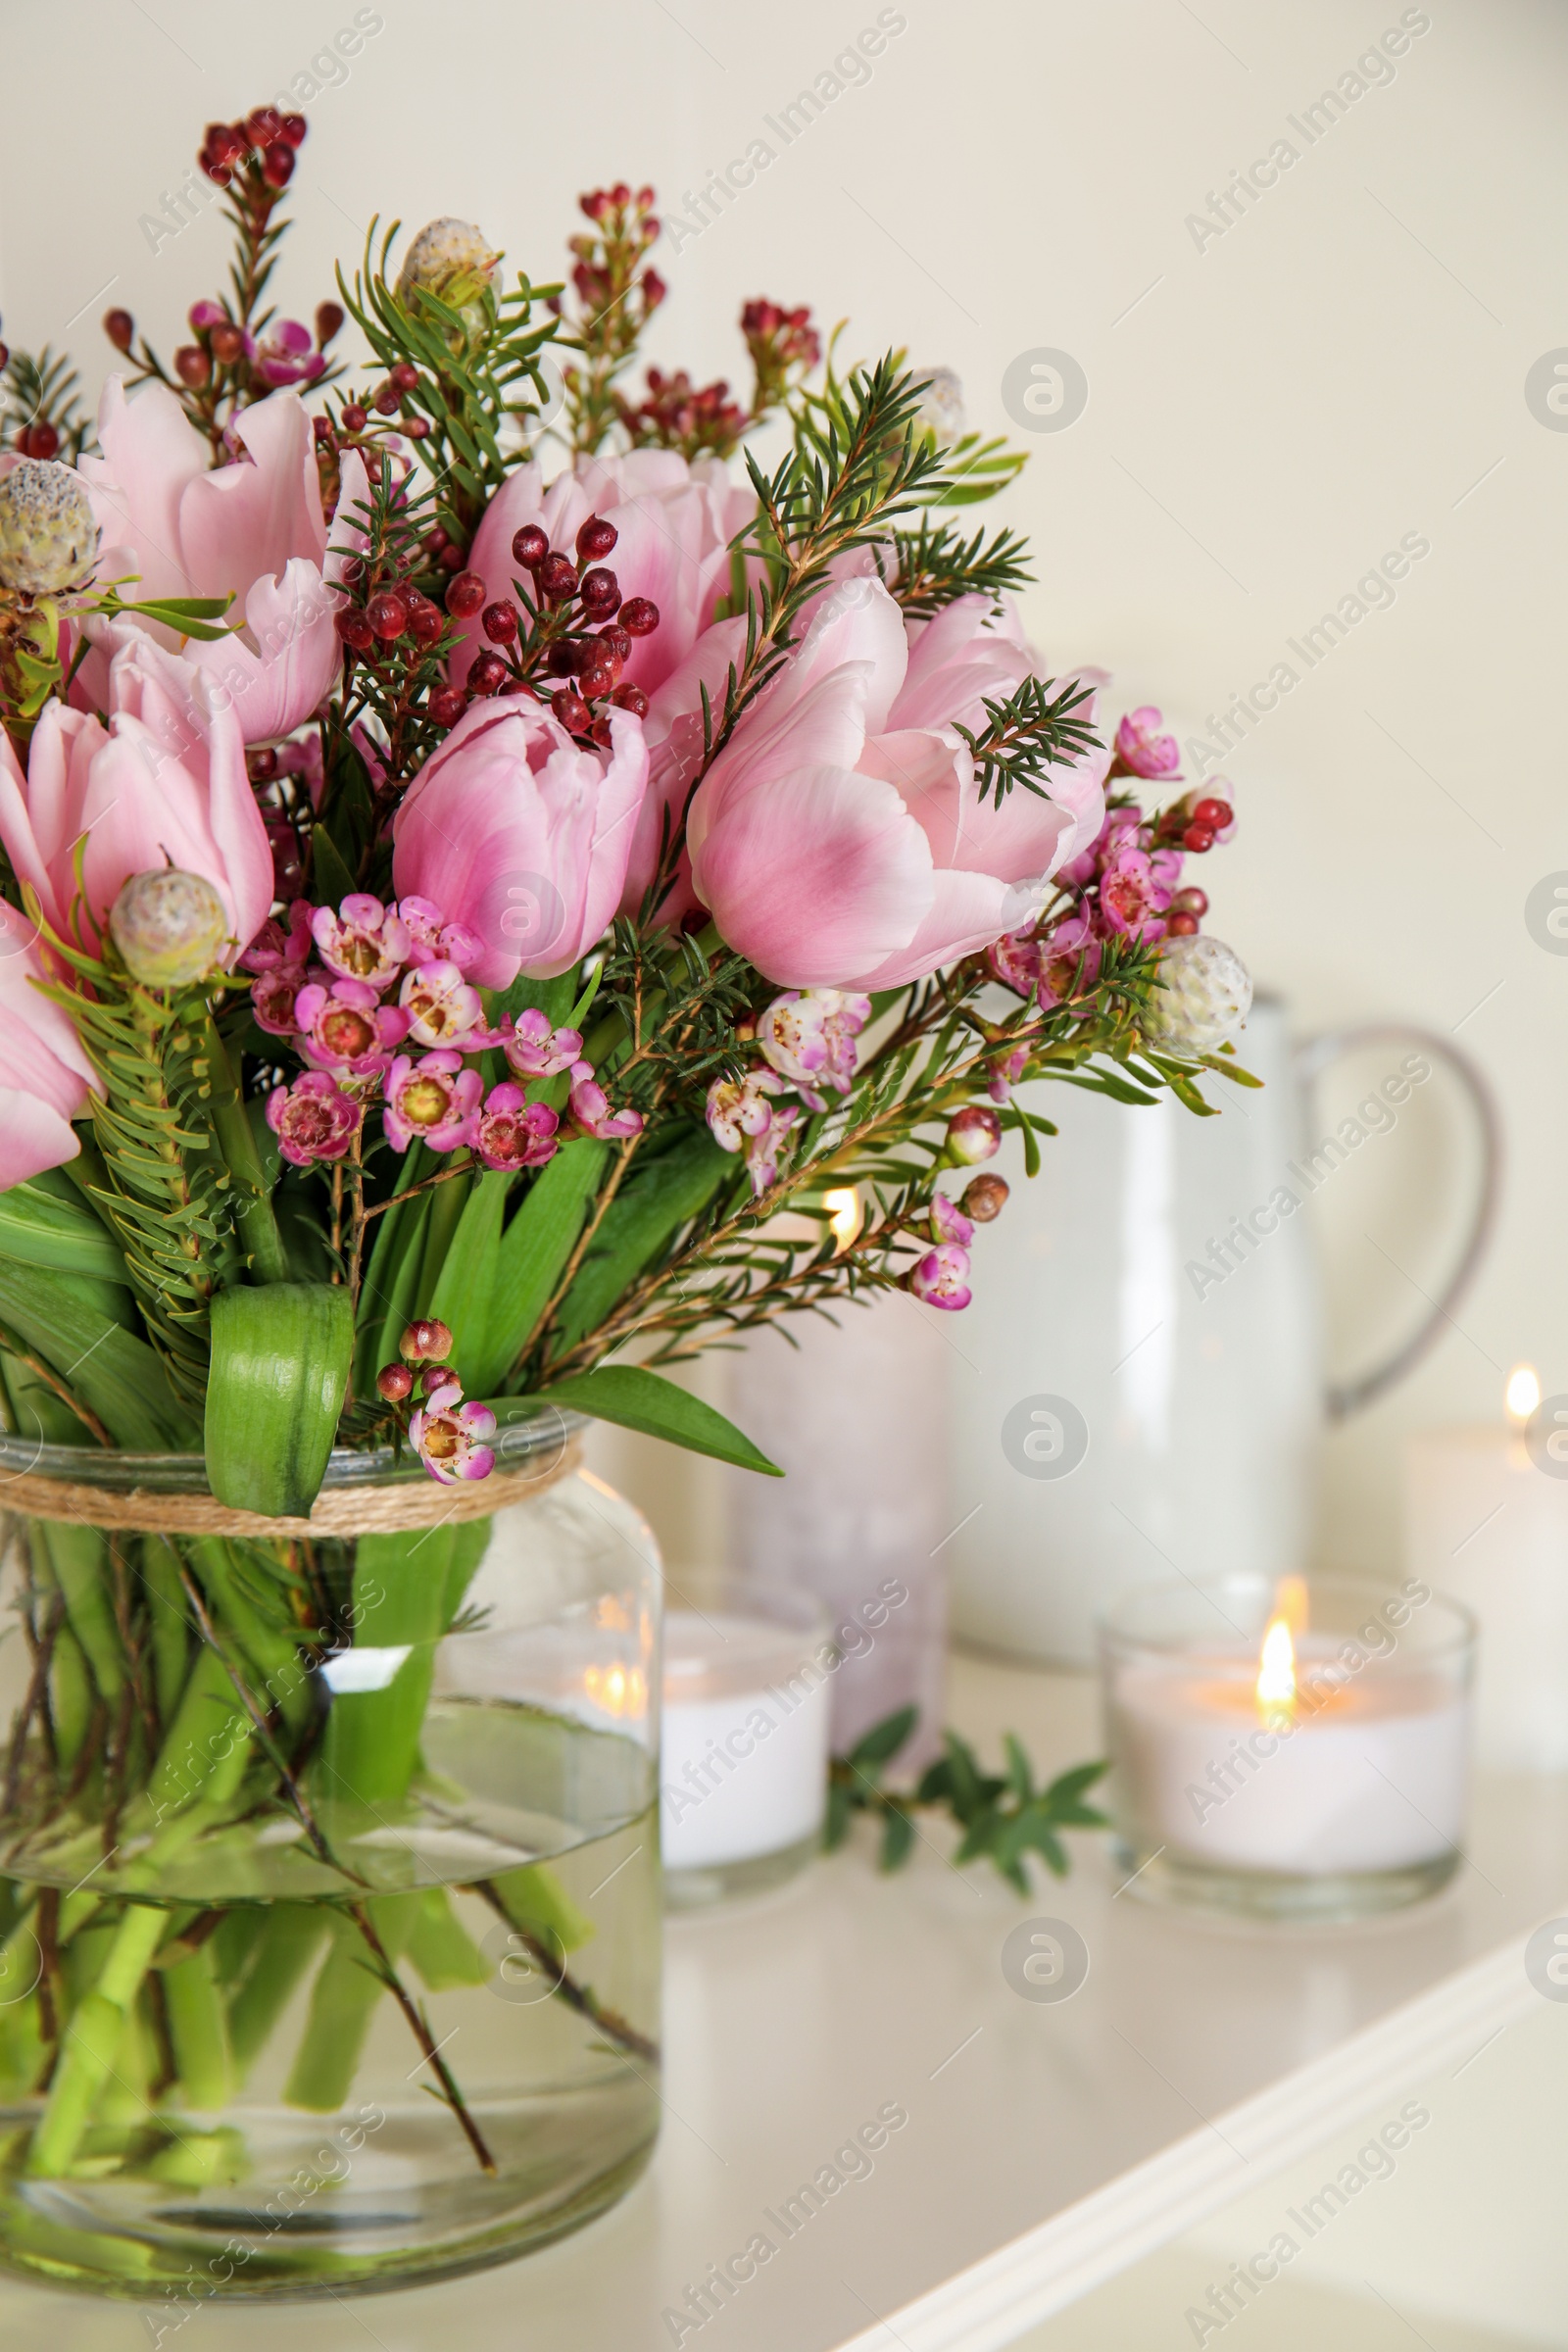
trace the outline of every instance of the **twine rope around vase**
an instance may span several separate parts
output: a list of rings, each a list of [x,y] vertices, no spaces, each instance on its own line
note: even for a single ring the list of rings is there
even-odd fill
[[[225,1505],[210,1494],[160,1493],[133,1487],[121,1492],[24,1472],[0,1485],[0,1508],[18,1515],[52,1522],[148,1534],[260,1538],[322,1537],[337,1540],[424,1529],[488,1517],[507,1505],[536,1496],[576,1471],[581,1461],[581,1443],[570,1437],[554,1456],[510,1470],[496,1469],[486,1479],[446,1484],[429,1479],[318,1493],[309,1516],[274,1517]]]

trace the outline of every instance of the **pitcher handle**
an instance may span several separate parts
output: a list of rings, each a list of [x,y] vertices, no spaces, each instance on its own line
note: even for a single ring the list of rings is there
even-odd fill
[[[1308,1089],[1326,1068],[1354,1049],[1371,1044],[1414,1041],[1456,1077],[1475,1115],[1482,1146],[1481,1177],[1462,1252],[1450,1276],[1414,1332],[1377,1365],[1351,1382],[1329,1384],[1324,1401],[1331,1422],[1346,1421],[1402,1379],[1433,1347],[1472,1280],[1491,1241],[1498,1204],[1502,1152],[1500,1120],[1493,1093],[1475,1061],[1446,1038],[1422,1027],[1400,1022],[1364,1024],[1319,1034],[1299,1042],[1295,1054],[1296,1071]]]

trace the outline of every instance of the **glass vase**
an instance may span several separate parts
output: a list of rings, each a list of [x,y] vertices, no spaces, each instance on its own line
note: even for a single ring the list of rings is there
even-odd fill
[[[13,1508],[5,1575],[13,1630],[0,1664],[0,2265],[142,2301],[155,2328],[210,2299],[330,2293],[450,2275],[504,2259],[578,2226],[619,2196],[646,2163],[657,2132],[661,1910],[657,1822],[660,1558],[647,1527],[625,1501],[575,1465],[575,1423],[554,1414],[503,1432],[490,1481],[439,1489],[406,1455],[335,1453],[310,1522],[260,1523],[213,1504],[200,1457],[140,1457],[0,1438],[0,1496]]]

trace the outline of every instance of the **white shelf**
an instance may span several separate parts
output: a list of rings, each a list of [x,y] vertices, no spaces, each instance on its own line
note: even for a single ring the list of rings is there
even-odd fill
[[[1119,1894],[1094,1840],[1078,1839],[1075,1875],[1022,1905],[986,1866],[956,1872],[927,1843],[902,1878],[879,1880],[862,1849],[835,1856],[772,1898],[669,1923],[664,2131],[651,2172],[615,2211],[574,2237],[517,2264],[450,2284],[289,2310],[209,2307],[190,2323],[190,2352],[264,2352],[286,2329],[291,2352],[377,2342],[390,2352],[649,2352],[675,2339],[661,2314],[760,2230],[780,2248],[720,2313],[682,2341],[770,2352],[989,2352],[1233,2198],[1378,2098],[1474,2045],[1535,2001],[1518,1957],[1528,1928],[1568,1905],[1568,1785],[1521,1781],[1482,1786],[1469,1858],[1439,1900],[1356,1932],[1280,1933],[1188,1922]],[[1010,1727],[1049,1770],[1096,1752],[1093,1693],[1087,1682],[956,1659],[950,1715],[990,1756]],[[0,2336],[9,2352],[124,2352],[151,2339],[127,2308],[11,2283],[0,2287]],[[1070,1920],[1092,1951],[1089,1982],[1065,2004],[1032,2005],[1010,1991],[998,1963],[1004,1936],[1030,1915]],[[787,2240],[767,2219],[884,2105],[908,2112],[863,2180],[849,2182]]]

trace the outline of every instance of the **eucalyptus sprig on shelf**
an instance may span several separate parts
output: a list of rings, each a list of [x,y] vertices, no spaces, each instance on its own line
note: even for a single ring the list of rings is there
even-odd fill
[[[1037,1788],[1031,1761],[1014,1734],[1004,1735],[1005,1772],[986,1773],[969,1744],[951,1730],[944,1734],[944,1754],[929,1765],[911,1790],[887,1788],[886,1772],[910,1738],[918,1721],[918,1708],[908,1704],[867,1731],[847,1753],[831,1761],[824,1844],[830,1851],[843,1843],[858,1814],[881,1823],[880,1869],[894,1872],[909,1860],[917,1834],[915,1816],[923,1810],[952,1820],[964,1834],[952,1858],[955,1866],[985,1857],[1021,1895],[1030,1892],[1023,1857],[1036,1852],[1054,1876],[1065,1877],[1071,1865],[1059,1832],[1108,1827],[1108,1817],[1083,1799],[1109,1767],[1102,1760],[1075,1767]]]

